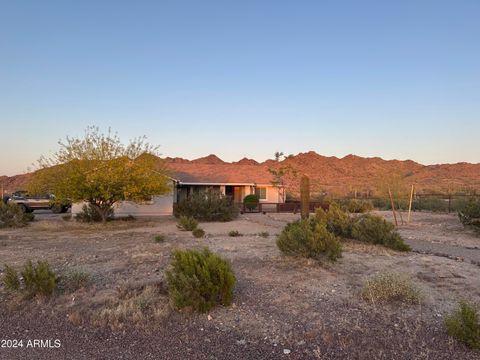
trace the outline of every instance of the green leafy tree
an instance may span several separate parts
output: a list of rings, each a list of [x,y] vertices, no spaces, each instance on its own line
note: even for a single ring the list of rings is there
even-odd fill
[[[54,193],[57,197],[70,199],[74,202],[85,202],[100,215],[101,220],[105,222],[112,210],[113,205],[123,200],[140,201],[148,200],[151,196],[165,193],[169,191],[168,178],[162,162],[157,156],[157,148],[146,142],[146,137],[135,138],[125,145],[121,141],[117,134],[113,134],[110,129],[106,134],[100,132],[99,127],[88,127],[83,138],[67,138],[59,143],[60,149],[50,158],[42,157],[39,161],[40,169],[36,173],[30,186],[34,192]]]

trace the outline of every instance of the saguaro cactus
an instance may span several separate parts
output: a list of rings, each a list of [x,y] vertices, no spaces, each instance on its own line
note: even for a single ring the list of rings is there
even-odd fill
[[[309,216],[310,210],[309,212],[310,194],[310,184],[309,177],[305,175],[301,177],[300,185],[300,189],[301,211],[301,218],[306,220]]]

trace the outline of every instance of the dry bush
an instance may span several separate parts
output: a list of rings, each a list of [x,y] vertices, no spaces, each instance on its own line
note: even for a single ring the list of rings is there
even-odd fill
[[[368,200],[352,199],[350,199],[346,205],[346,208],[348,212],[353,213],[365,213],[370,211],[373,210],[373,205],[372,201]]]
[[[147,285],[135,288],[127,286],[123,287],[118,290],[118,296],[113,299],[103,308],[96,311],[92,316],[92,322],[96,325],[107,326],[113,329],[119,329],[130,326],[144,326],[148,323],[164,317],[168,312],[168,300],[160,285]]]
[[[367,301],[374,303],[383,303],[398,302],[408,304],[419,304],[421,301],[421,294],[418,288],[413,283],[411,278],[405,275],[396,273],[385,273],[373,277],[367,280],[362,293],[363,298]]]
[[[230,237],[240,237],[244,235],[237,230],[233,230],[229,232],[228,235]]]
[[[154,236],[154,241],[157,243],[161,243],[165,241],[166,238],[165,235],[161,234]]]
[[[177,228],[183,231],[191,231],[195,230],[198,226],[198,221],[194,218],[190,216],[182,216],[184,215],[180,216],[177,222]]]
[[[85,271],[77,269],[73,269],[66,272],[59,278],[59,282],[58,287],[62,290],[68,292],[73,292],[79,289],[89,287],[93,282],[93,276],[89,273]]]
[[[196,238],[203,238],[205,235],[205,231],[201,228],[195,228],[192,232],[193,236]]]
[[[5,265],[3,281],[4,285],[7,290],[14,291],[19,290],[20,286],[20,280],[18,274],[18,272],[12,267],[8,265]]]

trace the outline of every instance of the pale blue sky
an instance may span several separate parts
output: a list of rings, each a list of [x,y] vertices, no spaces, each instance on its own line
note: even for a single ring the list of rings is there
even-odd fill
[[[55,151],[57,140],[67,135],[79,136],[89,124],[117,130],[124,139],[146,134],[152,143],[159,144],[164,155],[193,158],[215,153],[226,160],[237,160],[245,156],[264,160],[280,149],[288,154],[314,150],[325,155],[344,156],[348,154],[415,160],[425,164],[464,161],[480,163],[480,1],[443,0],[387,1],[260,1],[6,1],[0,0],[0,174],[22,173],[41,155]]]

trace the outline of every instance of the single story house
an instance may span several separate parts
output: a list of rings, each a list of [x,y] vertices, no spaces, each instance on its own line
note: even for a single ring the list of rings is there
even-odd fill
[[[273,178],[267,167],[260,165],[242,165],[225,163],[221,164],[201,164],[187,162],[189,163],[169,163],[168,168],[172,182],[172,189],[171,193],[152,197],[151,201],[139,204],[127,201],[115,205],[115,216],[148,216],[169,215],[173,214],[173,204],[181,201],[196,192],[200,192],[209,189],[214,189],[231,198],[237,204],[241,206],[246,195],[257,194],[261,203],[270,204],[274,208],[276,204],[285,202],[285,192],[283,186],[273,186]],[[73,204],[72,213],[81,211],[81,204]],[[263,207],[268,208],[269,204]]]

